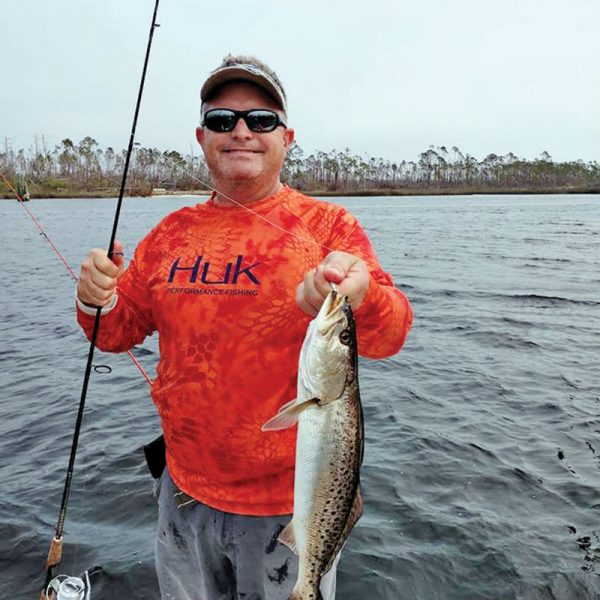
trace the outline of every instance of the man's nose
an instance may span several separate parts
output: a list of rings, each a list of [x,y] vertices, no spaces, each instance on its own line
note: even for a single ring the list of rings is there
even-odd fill
[[[234,138],[238,138],[247,139],[252,137],[253,133],[248,127],[244,119],[243,118],[239,118],[234,128],[231,132],[231,134]]]

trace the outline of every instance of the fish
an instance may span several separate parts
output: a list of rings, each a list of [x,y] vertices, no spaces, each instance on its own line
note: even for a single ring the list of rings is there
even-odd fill
[[[323,600],[320,588],[321,579],[331,568],[354,526],[362,514],[362,498],[360,488],[360,472],[364,451],[364,422],[358,382],[358,356],[355,323],[348,298],[331,289],[316,317],[309,324],[300,353],[297,383],[297,398],[282,406],[277,414],[262,426],[263,431],[283,430],[298,424],[294,489],[293,517],[277,538],[299,556],[298,577],[289,600]]]

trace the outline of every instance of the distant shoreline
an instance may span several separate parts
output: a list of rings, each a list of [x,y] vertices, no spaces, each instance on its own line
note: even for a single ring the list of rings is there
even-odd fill
[[[413,188],[342,190],[300,190],[306,195],[319,197],[340,197],[407,196],[438,196],[473,195],[552,195],[575,194],[600,194],[600,187],[575,186],[533,189],[529,188],[458,187],[454,188]],[[118,196],[118,190],[79,191],[65,190],[34,190],[31,194],[32,199],[57,199],[114,198]],[[165,191],[161,190],[150,195],[136,193],[125,195],[129,197],[157,198],[168,197],[207,196],[211,194],[211,190],[189,190]],[[15,199],[15,195],[10,192],[1,191],[0,199]]]
[[[553,194],[557,195],[562,194],[600,194],[600,186],[596,188],[581,187],[530,189],[532,188],[503,188],[499,189],[489,188],[414,188],[366,190],[348,191],[319,191],[303,192],[308,195],[315,196],[363,196],[367,197],[372,196],[442,196],[475,195],[548,195]]]

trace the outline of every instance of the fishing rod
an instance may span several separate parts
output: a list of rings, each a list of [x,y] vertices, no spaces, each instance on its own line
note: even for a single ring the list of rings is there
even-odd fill
[[[91,372],[94,352],[101,318],[102,307],[97,307],[85,371],[80,401],[75,426],[61,504],[55,534],[51,542],[46,562],[46,577],[45,584],[40,594],[40,600],[89,600],[90,594],[89,577],[84,581],[80,578],[70,577],[62,581],[56,575],[56,568],[62,561],[62,556],[64,525],[78,444]],[[159,26],[156,22],[159,0],[155,0],[155,3],[141,78],[127,152],[108,250],[108,257],[112,259],[114,254],[114,244],[122,205],[129,165],[134,143],[135,135],[151,47],[155,28]]]
[[[14,193],[19,203],[24,209],[39,230],[41,235],[43,236],[64,265],[75,282],[79,281],[76,273],[47,233],[39,221],[26,205],[21,195],[14,188],[11,184],[10,180],[0,171],[0,176],[8,187],[10,191]],[[127,353],[142,375],[151,386],[152,380],[134,355],[130,349]]]

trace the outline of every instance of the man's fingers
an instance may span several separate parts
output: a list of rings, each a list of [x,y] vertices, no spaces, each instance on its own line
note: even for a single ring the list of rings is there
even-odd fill
[[[308,302],[305,296],[304,291],[304,282],[297,286],[296,293],[296,303],[299,308],[304,312],[308,314],[313,317],[317,315],[318,310]]]
[[[326,278],[325,272],[326,268],[325,265],[321,264],[314,271],[314,275],[312,279],[312,285],[315,291],[315,297],[317,293],[321,298],[319,302],[319,307],[331,290],[330,279]]]
[[[108,276],[99,271],[92,270],[90,273],[90,280],[99,288],[104,290],[111,291],[116,287],[117,283],[117,278]]]
[[[303,291],[304,297],[308,304],[318,311],[325,297],[316,286],[316,280],[318,268],[317,269],[313,269],[306,274],[303,284]]]
[[[307,273],[303,281],[297,289],[296,302],[301,309],[311,316],[315,316],[332,288],[330,283],[336,283],[338,292],[342,295],[347,295],[353,309],[358,308],[362,302],[368,288],[370,277],[366,263],[360,258],[341,251],[335,251],[327,255],[321,264]]]
[[[297,288],[296,299],[297,304],[303,311],[312,316],[317,314],[326,297],[331,290],[331,286],[328,280],[324,277],[324,265],[320,265],[306,274],[304,280]]]
[[[343,295],[347,295],[353,309],[357,309],[361,305],[369,285],[370,275],[366,263],[359,257],[343,252],[336,251],[329,254],[322,263],[324,267],[324,275],[327,280],[338,284],[338,292]],[[343,276],[338,275],[342,272]]]
[[[90,254],[94,268],[104,274],[110,277],[117,277],[120,271],[119,266],[114,263],[111,259],[109,259],[105,250],[93,250]]]
[[[108,257],[106,249],[93,249],[82,263],[77,289],[78,296],[83,302],[98,306],[103,306],[109,303],[114,294],[118,279],[124,270],[122,253],[123,247],[117,240],[114,245],[113,260]]]
[[[309,314],[316,315],[323,302],[325,296],[321,293],[315,284],[318,268],[310,271],[305,275],[304,280],[297,289],[297,302],[299,306]]]
[[[97,306],[103,306],[108,304],[114,294],[114,290],[107,290],[100,287],[91,281],[88,281],[83,284],[78,286],[78,296],[83,302]]]
[[[335,283],[341,283],[354,266],[360,259],[357,257],[344,252],[334,251],[327,255],[322,264],[324,277],[327,281],[331,281]]]

